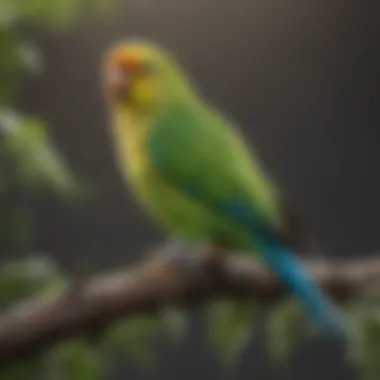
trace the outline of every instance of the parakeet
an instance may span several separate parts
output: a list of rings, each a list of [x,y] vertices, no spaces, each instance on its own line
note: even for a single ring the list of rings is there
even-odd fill
[[[113,139],[121,170],[137,197],[152,217],[168,231],[170,235],[188,242],[209,244],[226,249],[248,250],[257,253],[262,261],[301,301],[314,321],[328,332],[342,332],[344,324],[342,317],[334,305],[330,303],[293,254],[293,250],[282,238],[277,189],[264,171],[252,149],[248,147],[238,128],[203,98],[172,55],[153,43],[141,40],[129,40],[115,45],[106,53],[102,72],[105,98],[108,108]]]

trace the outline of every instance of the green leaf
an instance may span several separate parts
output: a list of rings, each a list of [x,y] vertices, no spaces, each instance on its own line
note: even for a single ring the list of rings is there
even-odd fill
[[[12,27],[12,26],[17,19],[18,12],[17,11],[17,7],[14,1],[8,0],[2,0],[0,3],[0,28],[3,29]]]
[[[104,378],[104,374],[106,370],[106,364],[102,355],[98,352],[96,348],[91,346],[82,340],[74,340],[66,341],[52,348],[47,354],[46,360],[48,364],[49,379],[66,380],[95,380]]]
[[[242,301],[240,302],[235,302],[227,300],[213,302],[208,308],[208,323],[207,327],[208,337],[208,341],[211,346],[219,355],[223,364],[231,369],[235,366],[243,353],[254,331],[254,324],[258,316],[260,315],[258,306],[253,302]]]
[[[23,4],[22,8],[17,9],[17,13],[26,19],[39,25],[47,27],[51,29],[57,29],[61,31],[65,30],[76,21],[80,20],[85,16],[87,20],[93,16],[107,16],[116,9],[117,0],[94,0],[90,2],[86,2],[85,0],[68,0],[64,1],[56,0],[28,0]]]
[[[18,53],[21,61],[25,68],[30,72],[34,74],[38,74],[42,73],[43,67],[42,62],[39,51],[36,46],[28,42],[20,42],[18,45]]]
[[[53,28],[61,28],[59,29],[65,28],[72,23],[80,12],[82,4],[76,0],[69,0],[63,1],[55,0],[50,2],[50,6],[44,6],[48,10],[47,19],[49,22],[49,26]]]
[[[162,315],[163,320],[166,330],[175,343],[178,343],[183,341],[187,335],[189,331],[189,325],[186,311],[176,308],[167,308],[163,310]]]
[[[5,108],[4,107],[0,108],[0,129],[2,133],[5,137],[19,127],[21,123],[21,119],[19,115],[14,111],[9,108]]]
[[[352,361],[359,370],[360,379],[365,380],[377,380],[380,375],[380,363],[379,359],[380,353],[380,308],[376,302],[379,298],[378,291],[371,290],[363,295],[354,302],[351,303],[347,309],[346,317],[349,325],[349,336],[347,348],[347,353],[348,359]]]
[[[349,334],[347,346],[347,356],[350,362],[352,362],[357,366],[362,366],[364,362],[366,353],[365,335],[364,332],[365,317],[361,311],[355,308],[351,308],[346,314],[346,319],[348,327]]]
[[[274,309],[270,311],[270,315],[267,332],[268,334],[267,342],[270,355],[277,368],[283,369],[284,365],[287,364],[297,341],[302,335],[306,335],[310,330],[310,326],[302,308],[300,307],[298,302],[294,300],[287,300],[277,305]]]
[[[0,273],[0,308],[3,309],[7,307],[11,304],[31,296],[36,296],[43,293],[52,285],[57,286],[58,279],[62,281],[62,277],[60,277],[55,266],[50,260],[39,257],[34,257],[22,261],[9,263],[2,267]]]
[[[380,352],[380,326],[378,318],[368,317],[362,323],[362,328],[364,351],[362,358],[360,369],[363,379],[368,380],[375,380],[379,379],[380,373],[380,362],[379,358]]]
[[[117,349],[122,351],[147,368],[153,368],[156,364],[156,356],[153,349],[154,344],[157,340],[159,334],[163,328],[163,322],[161,317],[156,315],[141,315],[128,319],[110,327],[107,331],[105,337],[105,342],[110,349]]]
[[[7,126],[6,144],[8,153],[15,163],[14,174],[16,178],[16,182],[32,190],[44,190],[49,189],[54,191],[58,194],[68,197],[75,197],[79,195],[83,195],[83,187],[78,183],[69,169],[67,163],[49,139],[47,135],[45,127],[40,120],[33,118],[24,118],[16,128],[15,123],[20,119],[10,117],[10,112],[7,117],[7,123],[2,123]]]
[[[346,306],[346,317],[349,327],[349,337],[347,347],[347,356],[349,360],[355,364],[359,371],[360,379],[365,380],[377,380],[380,375],[380,364],[379,360],[380,350],[380,295],[377,287],[372,287],[364,290],[353,300]]]

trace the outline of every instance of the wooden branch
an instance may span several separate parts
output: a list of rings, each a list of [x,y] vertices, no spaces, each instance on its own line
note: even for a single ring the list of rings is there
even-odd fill
[[[198,270],[207,272],[209,281],[204,281],[199,277],[192,277],[178,268],[174,264],[154,256],[141,264],[121,272],[95,276],[80,286],[75,286],[52,303],[45,305],[36,300],[27,302],[24,306],[11,309],[0,316],[0,366],[6,365],[22,358],[37,354],[50,345],[64,339],[93,332],[104,327],[120,318],[139,313],[153,313],[170,304],[175,304],[189,307],[195,303],[204,302],[215,296],[222,295],[234,297],[253,297],[259,302],[275,302],[285,296],[284,290],[276,280],[254,260],[244,255],[235,254],[227,257],[218,271],[210,266],[204,255],[194,256],[194,265]],[[320,262],[314,261],[307,264],[320,285],[337,301],[343,301],[354,296],[368,286],[379,285],[380,275],[380,258],[345,263],[339,262]]]

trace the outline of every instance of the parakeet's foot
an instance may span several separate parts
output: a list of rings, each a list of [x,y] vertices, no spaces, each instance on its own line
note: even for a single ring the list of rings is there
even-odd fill
[[[221,265],[223,257],[221,250],[214,246],[196,245],[187,244],[177,239],[171,239],[164,247],[161,251],[161,256],[172,264],[176,265],[182,271],[198,281],[211,285],[214,281],[213,271],[218,271]]]

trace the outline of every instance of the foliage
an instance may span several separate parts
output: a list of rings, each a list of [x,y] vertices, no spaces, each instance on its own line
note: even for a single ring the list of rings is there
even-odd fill
[[[16,23],[21,23],[25,22],[29,24],[40,26],[45,26],[53,29],[66,27],[85,15],[87,19],[92,16],[103,15],[112,11],[115,2],[108,0],[94,0],[89,2],[84,0],[68,0],[64,2],[57,0],[3,0],[0,4],[0,26],[7,27]]]
[[[296,301],[292,299],[277,304],[271,311],[268,326],[268,339],[267,344],[271,355],[277,368],[282,370],[287,363],[298,340],[304,336],[310,331],[310,327],[307,322],[307,317],[304,313],[304,311]]]
[[[259,305],[252,301],[244,301],[238,303],[230,300],[217,300],[209,305],[208,310],[208,321],[207,326],[208,336],[208,340],[212,349],[219,354],[222,364],[228,369],[234,369],[240,360],[245,348],[249,343],[254,331],[254,325],[261,313]]]
[[[174,309],[169,309],[155,315],[137,315],[110,326],[94,341],[91,337],[85,338],[71,339],[58,344],[38,358],[19,363],[0,371],[0,378],[6,380],[20,380],[26,378],[42,380],[60,379],[65,380],[101,380],[111,370],[112,359],[123,353],[142,365],[147,369],[156,367],[154,346],[163,335],[168,335],[174,338],[183,337],[186,326],[183,313]],[[10,306],[18,308],[20,312],[29,305],[25,300],[28,296],[43,302],[50,303],[65,292],[68,284],[68,280],[49,259],[38,255],[32,255],[34,257],[23,261],[11,262],[4,266],[0,272],[0,310],[5,310]]]
[[[41,58],[35,46],[26,37],[27,33],[21,31],[33,27],[50,27],[61,28],[75,15],[79,18],[82,9],[88,2],[80,1],[20,0],[1,0],[0,5],[0,72],[2,85],[0,89],[0,206],[3,214],[0,220],[0,250],[10,252],[23,251],[29,247],[33,237],[32,224],[25,206],[30,196],[48,192],[67,197],[75,197],[87,190],[85,185],[79,183],[50,139],[45,125],[42,120],[23,114],[15,109],[18,91],[25,75],[35,75],[41,72],[43,67]],[[99,7],[93,7],[93,13],[104,8],[104,3],[111,4],[112,2],[98,0]]]
[[[113,0],[96,0],[88,2],[84,0],[0,0],[0,74],[1,78],[0,99],[0,251],[15,254],[30,249],[33,236],[32,225],[32,218],[27,207],[30,199],[40,195],[50,193],[65,199],[76,199],[89,193],[87,185],[78,180],[49,137],[48,131],[44,123],[40,118],[22,114],[16,107],[18,91],[25,75],[36,75],[42,72],[43,68],[42,60],[37,49],[27,37],[32,28],[62,29],[85,14],[88,17],[109,11],[113,5]],[[100,368],[102,354],[91,347],[85,342],[77,341],[68,341],[56,346],[42,357],[3,370],[0,374],[0,378],[5,380],[38,379],[53,379],[94,380],[101,377],[102,372]],[[44,302],[50,302],[64,291],[68,281],[55,267],[53,263],[36,253],[30,252],[26,261],[18,261],[5,264],[0,269],[0,310],[5,310],[11,305],[22,313],[23,305],[16,306],[18,301],[30,296],[37,297]]]
[[[56,379],[103,380],[112,370],[112,365],[120,355],[126,355],[147,370],[155,368],[158,344],[164,338],[171,338],[172,343],[179,344],[186,338],[188,331],[187,312],[179,309],[169,308],[155,314],[143,314],[128,318],[110,326],[94,338],[88,337],[67,340],[58,344],[36,359],[17,364],[0,372],[0,378],[7,380],[18,380],[26,377],[44,380]],[[291,357],[292,350],[299,339],[307,337],[313,332],[306,316],[295,300],[290,299],[274,305],[264,306],[254,301],[236,301],[225,299],[216,299],[207,306],[207,341],[211,350],[217,353],[224,368],[224,374],[231,378],[236,378],[233,372],[241,362],[245,350],[250,342],[262,316],[267,320],[267,341],[274,368],[282,372]],[[52,302],[66,290],[69,281],[50,260],[38,254],[27,260],[8,263],[0,271],[0,310],[4,310],[31,296],[47,303]],[[350,326],[350,330],[348,358],[360,369],[361,379],[368,380],[377,379],[380,370],[378,359],[380,336],[380,319],[376,308],[379,296],[366,293],[345,308]]]

